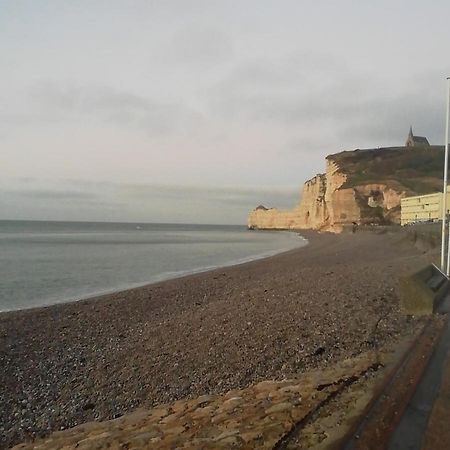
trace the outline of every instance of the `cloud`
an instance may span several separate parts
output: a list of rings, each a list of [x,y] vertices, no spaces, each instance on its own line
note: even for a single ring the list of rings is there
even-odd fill
[[[229,74],[209,89],[204,92],[206,99],[210,106],[212,111],[229,119],[233,118],[237,120],[244,118],[260,121],[265,120],[276,121],[290,124],[294,121],[306,120],[324,110],[328,99],[319,97],[323,91],[335,88],[335,84],[328,74],[336,69],[343,75],[347,73],[346,64],[330,55],[305,53],[292,55],[288,57],[254,59],[235,66]]]
[[[432,144],[443,144],[444,126],[444,99],[439,97],[439,92],[429,90],[427,85],[415,85],[404,91],[400,91],[395,95],[378,95],[361,99],[358,105],[353,109],[349,108],[343,109],[343,119],[339,120],[338,138],[343,142],[351,142],[356,146],[361,147],[364,143],[371,142],[378,146],[403,145],[410,125],[412,125],[415,133],[419,135],[426,135]]]
[[[351,74],[345,61],[331,54],[304,52],[298,52],[283,56],[261,57],[249,59],[233,67],[231,71],[217,84],[216,89],[228,91],[237,90],[247,90],[252,89],[256,92],[266,88],[271,92],[290,92],[294,90],[308,91],[312,87],[326,86],[334,83],[330,74],[337,72],[342,76]]]
[[[410,125],[417,125],[417,130],[430,137],[433,142],[441,143],[443,131],[443,102],[440,96],[437,74],[433,71],[424,71],[418,76],[410,78],[400,86],[396,83],[390,85],[380,74],[366,73],[362,71],[347,71],[345,63],[326,56],[311,58],[307,56],[275,60],[260,60],[238,66],[225,78],[204,94],[212,113],[227,121],[261,128],[278,127],[284,129],[295,148],[299,142],[309,151],[321,148],[336,152],[349,146],[364,147],[372,145],[401,145]],[[430,80],[434,78],[436,89],[430,89]],[[335,71],[340,74],[337,79],[328,76]]]
[[[3,189],[0,199],[2,218],[23,218],[43,220],[51,218],[62,220],[101,220],[128,221],[205,223],[209,222],[243,224],[249,211],[262,202],[267,206],[290,207],[295,205],[299,195],[298,186],[261,187],[257,188],[252,187],[195,185],[186,186],[153,184],[124,184],[109,182],[89,182],[78,180],[70,180],[63,183],[40,180],[30,180],[25,187],[21,187],[22,181],[17,180],[15,188]]]
[[[19,189],[7,190],[3,191],[4,195],[7,196],[24,197],[30,199],[40,199],[47,200],[51,199],[60,200],[81,200],[85,201],[94,199],[96,196],[94,193],[77,191],[65,190],[39,189]]]
[[[193,23],[180,29],[175,33],[167,46],[162,47],[161,52],[163,52],[162,59],[174,64],[187,66],[197,71],[230,61],[235,55],[234,45],[232,39],[219,29],[197,23]]]
[[[199,202],[215,203],[219,205],[244,205],[248,207],[252,207],[261,202],[264,201],[271,205],[292,206],[295,202],[298,195],[299,186],[293,186],[265,187],[261,186],[254,188],[247,187],[215,186],[198,186],[156,185],[126,185],[118,187],[123,195],[132,198],[150,202],[156,198],[170,201],[174,200],[182,202],[190,202],[194,201]]]
[[[109,185],[69,182],[31,183],[6,187],[0,193],[11,213],[51,216],[115,220],[244,222],[247,210],[257,205],[288,207],[296,202],[302,182],[324,168],[324,156],[346,149],[402,144],[411,123],[416,133],[426,135],[432,143],[442,143],[444,114],[444,77],[450,66],[439,55],[444,53],[448,3],[393,8],[390,2],[356,7],[354,2],[288,2],[282,7],[275,1],[225,2],[218,0],[175,1],[114,3],[91,2],[88,8],[67,5],[59,8],[12,8],[1,31],[0,50],[4,62],[0,90],[0,123],[1,163],[5,176],[34,176],[52,179],[86,178],[111,181]],[[408,22],[417,32],[409,34],[395,24]],[[432,33],[421,25],[425,18],[435,25]]]
[[[47,81],[41,81],[33,86],[30,90],[31,99],[38,103],[40,112],[50,118],[57,117],[61,120],[61,113],[66,120],[83,120],[87,118],[114,124],[123,127],[128,127],[140,129],[152,134],[169,134],[195,126],[203,120],[200,113],[181,103],[160,101],[126,91],[122,91],[105,86],[79,86],[68,83],[64,84]]]

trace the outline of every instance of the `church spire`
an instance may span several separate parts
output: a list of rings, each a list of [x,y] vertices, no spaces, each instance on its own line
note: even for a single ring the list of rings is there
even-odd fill
[[[418,146],[423,147],[429,147],[430,145],[426,137],[420,136],[414,136],[412,126],[411,124],[410,128],[405,144],[406,147],[414,147]]]

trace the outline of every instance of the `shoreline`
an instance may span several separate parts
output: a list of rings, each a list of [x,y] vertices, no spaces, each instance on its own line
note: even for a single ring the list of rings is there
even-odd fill
[[[280,230],[283,232],[295,233],[305,243],[287,250],[276,250],[238,259],[222,265],[203,267],[197,269],[173,272],[166,276],[167,272],[155,276],[153,280],[146,281],[141,283],[103,290],[84,295],[80,297],[72,297],[61,301],[23,308],[0,310],[0,315],[16,312],[34,311],[43,308],[49,308],[56,305],[63,305],[85,301],[95,300],[107,296],[117,294],[122,294],[137,289],[149,287],[153,285],[191,276],[195,275],[208,273],[217,270],[244,265],[250,263],[267,259],[279,255],[300,249],[305,247],[309,244],[309,240],[300,233],[308,233],[308,231],[298,230]],[[271,230],[257,230],[262,232]]]
[[[141,407],[148,407],[205,394],[217,394],[248,386],[263,380],[289,378],[315,368],[324,368],[336,362],[383,346],[415,332],[422,320],[402,316],[394,291],[397,275],[413,271],[426,262],[426,255],[410,244],[400,243],[401,235],[368,233],[332,235],[305,232],[309,245],[254,261],[186,276],[86,300],[0,314],[0,365],[5,368],[0,375],[0,384],[5,387],[0,399],[4,407],[0,414],[0,428],[4,428],[0,445],[10,445],[93,420],[113,419]]]

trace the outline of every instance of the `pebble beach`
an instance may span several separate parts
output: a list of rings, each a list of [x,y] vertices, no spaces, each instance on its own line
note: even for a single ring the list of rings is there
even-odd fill
[[[294,378],[311,369],[324,368],[341,361],[384,346],[416,331],[422,320],[402,315],[395,292],[398,276],[412,272],[427,263],[427,255],[405,240],[402,233],[384,233],[364,232],[336,235],[307,232],[302,234],[310,241],[307,246],[261,260],[176,279],[78,302],[0,314],[0,446],[5,449],[15,444],[90,421],[113,419],[142,407],[147,408],[183,399],[224,393],[233,389],[242,389],[265,380],[280,380]]]

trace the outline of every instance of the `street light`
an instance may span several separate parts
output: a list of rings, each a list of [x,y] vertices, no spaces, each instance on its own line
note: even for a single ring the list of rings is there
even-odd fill
[[[447,189],[448,167],[449,126],[450,114],[450,77],[447,77],[447,103],[446,116],[445,139],[445,146],[444,169],[444,183],[443,188],[442,211],[442,225],[441,248],[441,271],[444,273],[449,274],[449,268],[447,263],[447,269],[445,266],[445,241],[447,205]]]

